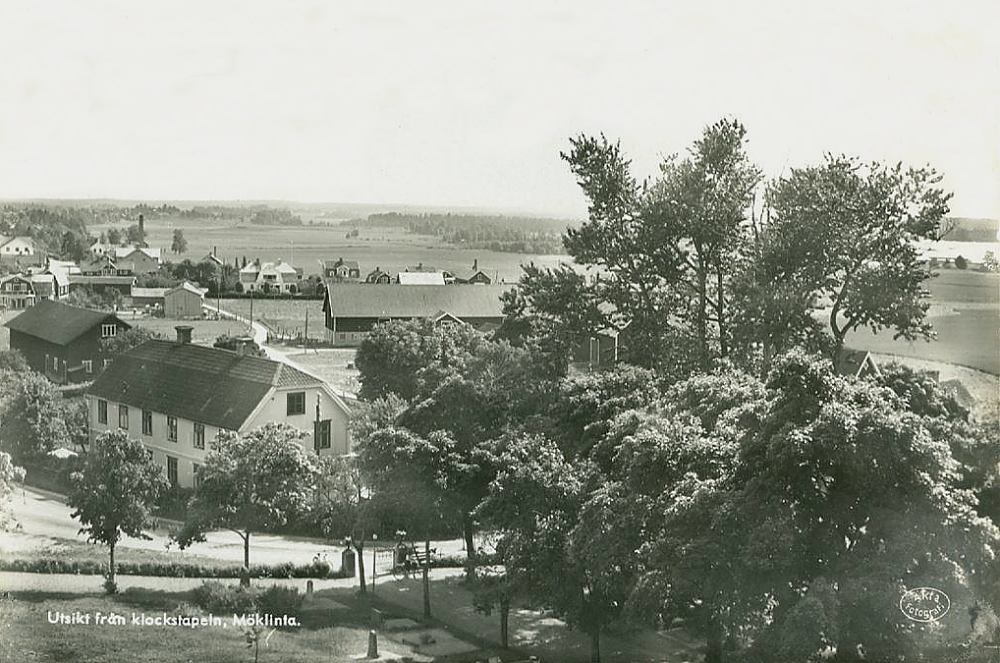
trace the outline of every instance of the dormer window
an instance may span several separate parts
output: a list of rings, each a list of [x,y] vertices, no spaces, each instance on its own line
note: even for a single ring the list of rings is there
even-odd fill
[[[102,324],[101,329],[101,337],[104,338],[114,337],[116,335],[117,327],[115,324]]]

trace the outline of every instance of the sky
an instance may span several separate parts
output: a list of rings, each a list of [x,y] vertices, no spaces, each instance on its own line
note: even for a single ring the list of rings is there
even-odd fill
[[[285,200],[482,207],[583,217],[587,204],[561,156],[573,135],[602,133],[622,144],[639,179],[654,175],[663,156],[685,151],[706,126],[723,117],[737,118],[748,128],[748,153],[770,178],[821,161],[826,152],[913,166],[931,165],[944,175],[955,215],[1000,218],[1000,11],[996,0],[827,2],[491,1],[370,2],[210,0],[37,2],[0,0],[0,198],[107,198],[165,200]]]

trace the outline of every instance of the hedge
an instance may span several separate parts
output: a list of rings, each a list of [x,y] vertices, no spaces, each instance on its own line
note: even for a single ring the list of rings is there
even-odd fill
[[[244,568],[240,565],[216,566],[184,563],[147,562],[118,562],[117,573],[121,575],[202,578],[240,578]],[[61,573],[83,575],[103,575],[107,569],[107,564],[95,560],[81,561],[50,558],[29,559],[0,559],[0,571],[39,573]],[[250,565],[251,578],[345,578],[350,576],[341,570],[331,571],[327,564],[294,564],[287,562],[276,565]]]

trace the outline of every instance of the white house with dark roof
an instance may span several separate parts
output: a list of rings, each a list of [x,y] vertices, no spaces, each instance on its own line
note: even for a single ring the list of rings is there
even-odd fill
[[[302,446],[322,456],[350,454],[352,448],[348,426],[349,406],[327,383],[286,364],[241,353],[190,344],[190,327],[178,326],[178,341],[150,340],[122,354],[96,379],[86,393],[91,439],[109,430],[126,429],[130,436],[143,442],[172,482],[183,487],[193,487],[198,467],[203,463],[217,434],[223,430],[246,432],[270,422],[284,422],[307,433]]]

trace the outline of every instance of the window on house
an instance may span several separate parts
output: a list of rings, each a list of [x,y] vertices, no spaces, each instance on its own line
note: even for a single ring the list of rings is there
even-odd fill
[[[197,463],[192,463],[192,472],[193,484],[195,488],[199,488],[201,484],[201,478],[199,474],[201,467],[201,465]]]
[[[205,449],[205,429],[204,424],[198,423],[194,423],[194,431],[193,444],[195,448],[201,449]]]
[[[119,427],[126,430],[129,428],[129,418],[128,407],[124,405],[118,405]]]
[[[52,359],[52,369],[54,372],[58,372],[59,368],[59,358],[55,356]]]
[[[142,414],[142,433],[145,435],[153,435],[153,419],[152,412],[143,409]]]
[[[82,365],[84,370],[87,374],[91,374],[93,371],[93,364],[92,360],[82,360]]]
[[[101,330],[101,334],[102,338],[106,338],[115,336],[117,328],[115,324],[102,324]]]
[[[318,449],[329,449],[332,445],[332,432],[331,419],[316,422],[315,427],[315,437]]]
[[[103,424],[108,424],[108,402],[105,400],[98,400],[97,405],[97,417],[98,423]]]
[[[305,403],[305,392],[295,392],[287,394],[287,415],[293,415],[304,414],[306,410]]]
[[[177,421],[176,417],[168,416],[167,419],[167,437],[169,441],[176,442],[178,438],[177,435],[178,430]]]
[[[178,483],[178,462],[176,458],[167,456],[167,477],[170,484],[176,486]]]

